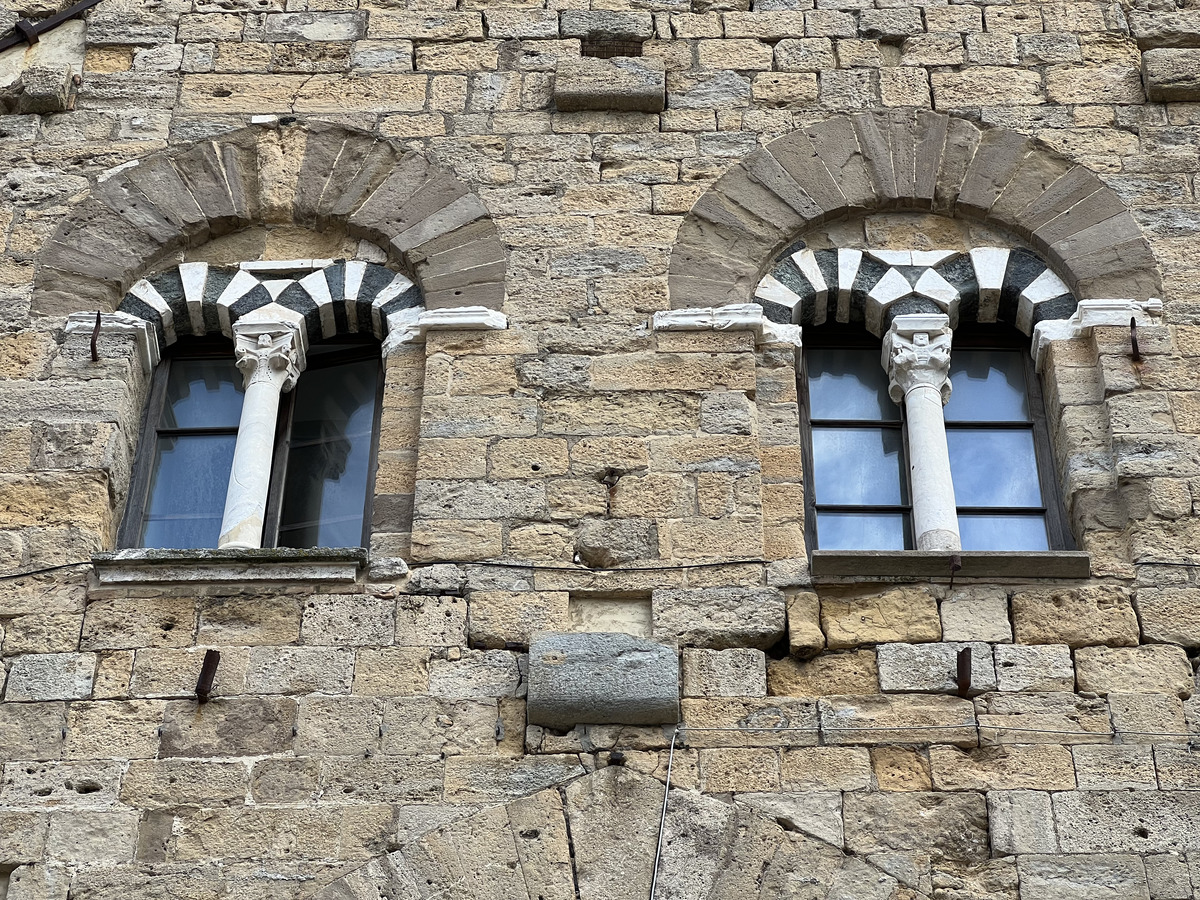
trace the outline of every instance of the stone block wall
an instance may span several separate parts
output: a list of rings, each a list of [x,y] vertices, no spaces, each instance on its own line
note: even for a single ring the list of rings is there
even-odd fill
[[[6,899],[475,897],[613,900],[650,897],[662,830],[656,897],[995,900],[1184,900],[1200,896],[1200,727],[1193,670],[1200,645],[1200,347],[1196,183],[1200,140],[1192,59],[1200,43],[1195,10],[1091,2],[899,4],[884,0],[585,1],[171,0],[141,6],[103,0],[52,47],[83,48],[74,109],[0,114],[0,620],[0,890]],[[1059,273],[1070,285],[1116,284],[1163,301],[1163,316],[1136,328],[1105,324],[1047,344],[1040,374],[1066,516],[1091,575],[974,574],[814,576],[806,543],[796,347],[765,327],[656,330],[654,313],[741,302],[784,246],[916,249],[1027,246],[1050,221]],[[434,330],[388,347],[369,562],[353,576],[322,574],[316,561],[264,579],[262,559],[216,560],[198,577],[177,566],[146,582],[92,555],[115,548],[150,379],[131,334],[66,329],[67,313],[111,312],[136,280],[176,264],[359,255],[413,276],[430,310],[482,305],[507,317],[501,331]],[[544,633],[619,632],[658,643],[679,659],[679,723],[551,728],[526,721],[534,643]],[[579,59],[593,38],[642,46],[637,79]],[[20,47],[0,57],[6,84],[46,60]],[[206,650],[221,652],[209,701],[195,695]],[[590,108],[567,111],[555,102],[558,74]]]

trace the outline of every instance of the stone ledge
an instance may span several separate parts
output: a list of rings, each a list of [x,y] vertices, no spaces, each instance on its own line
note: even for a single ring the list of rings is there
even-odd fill
[[[811,570],[815,581],[837,581],[862,578],[874,578],[950,577],[949,554],[942,552],[898,551],[816,551],[812,553]],[[964,551],[959,554],[963,568],[954,573],[954,578],[1090,578],[1090,555],[1080,551],[1013,552]]]
[[[110,585],[183,582],[354,582],[367,561],[367,551],[362,548],[325,548],[303,549],[272,548],[257,550],[180,550],[132,549],[96,554],[92,560],[100,585]]]

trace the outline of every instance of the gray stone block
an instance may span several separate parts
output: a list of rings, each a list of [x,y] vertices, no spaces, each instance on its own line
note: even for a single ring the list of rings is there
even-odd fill
[[[649,40],[653,35],[652,15],[648,12],[626,12],[602,10],[565,10],[561,15],[560,26],[561,36],[569,38],[618,39]]]
[[[1157,101],[1192,101],[1200,99],[1200,49],[1153,49],[1145,52],[1142,57],[1144,83],[1149,99]]]
[[[653,633],[660,639],[673,641],[682,645],[720,649],[739,647],[769,648],[784,636],[786,619],[784,595],[778,589],[755,587],[720,587],[685,590],[667,589],[653,591]]]
[[[7,701],[38,701],[84,699],[91,694],[96,664],[96,655],[92,653],[51,653],[19,656],[13,660],[10,668],[5,697]]]
[[[661,112],[665,107],[665,68],[661,60],[650,58],[624,58],[604,59],[588,58],[563,58],[557,67],[553,95],[558,110],[562,112],[587,110]]]
[[[1022,900],[1150,900],[1143,862],[1132,854],[1070,856],[1066,855],[1024,856],[1018,861]]]
[[[531,646],[527,714],[529,724],[567,730],[580,723],[646,725],[678,722],[680,717],[679,698],[679,664],[674,650],[666,646],[620,634],[578,633],[545,635],[536,639]]]

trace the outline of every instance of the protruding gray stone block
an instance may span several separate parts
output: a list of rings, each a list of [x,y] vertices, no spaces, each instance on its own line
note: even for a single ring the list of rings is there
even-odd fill
[[[587,57],[562,59],[557,67],[554,88],[554,100],[559,111],[604,110],[622,111],[661,112],[665,107],[665,70],[663,62],[655,58],[623,58],[603,59]]]
[[[529,724],[567,730],[580,723],[646,725],[678,722],[680,717],[679,698],[679,664],[675,651],[667,646],[621,634],[592,633],[545,634],[535,639],[530,650],[527,717]]]
[[[1200,99],[1200,49],[1152,49],[1145,52],[1142,57],[1144,82],[1148,98],[1157,101],[1192,101]]]

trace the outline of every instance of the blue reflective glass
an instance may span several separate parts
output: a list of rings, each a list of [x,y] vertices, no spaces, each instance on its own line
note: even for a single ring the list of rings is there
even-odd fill
[[[1049,549],[1046,524],[1044,515],[994,515],[960,514],[958,518],[963,550],[986,551],[1044,551]]]
[[[818,504],[847,505],[895,505],[907,503],[907,480],[903,471],[903,442],[900,430],[895,428],[828,428],[814,427],[812,433],[814,466],[813,481],[815,499]]]
[[[235,435],[184,435],[158,437],[140,544],[144,547],[177,549],[196,548],[213,548],[217,546],[236,440]]]
[[[375,422],[375,406],[379,368],[379,360],[367,359],[307,371],[297,383],[278,542],[281,547],[359,547],[363,541],[363,521],[371,461],[370,454]]]
[[[158,426],[160,429],[238,427],[243,397],[242,378],[231,359],[206,358],[202,359],[179,359],[171,361],[165,402]]]
[[[824,550],[906,550],[907,515],[903,513],[853,512],[817,512],[817,548]]]
[[[897,422],[900,418],[900,408],[888,396],[888,381],[880,362],[880,351],[876,348],[818,348],[805,350],[810,412],[811,419],[832,419]]]
[[[983,429],[947,429],[947,440],[956,502],[959,506],[1040,507],[1042,503],[1033,436],[1031,430]]]
[[[954,348],[952,355],[950,378],[953,387],[950,399],[943,408],[946,422],[998,421],[1028,422],[1030,418],[1023,354],[1017,350]]]

